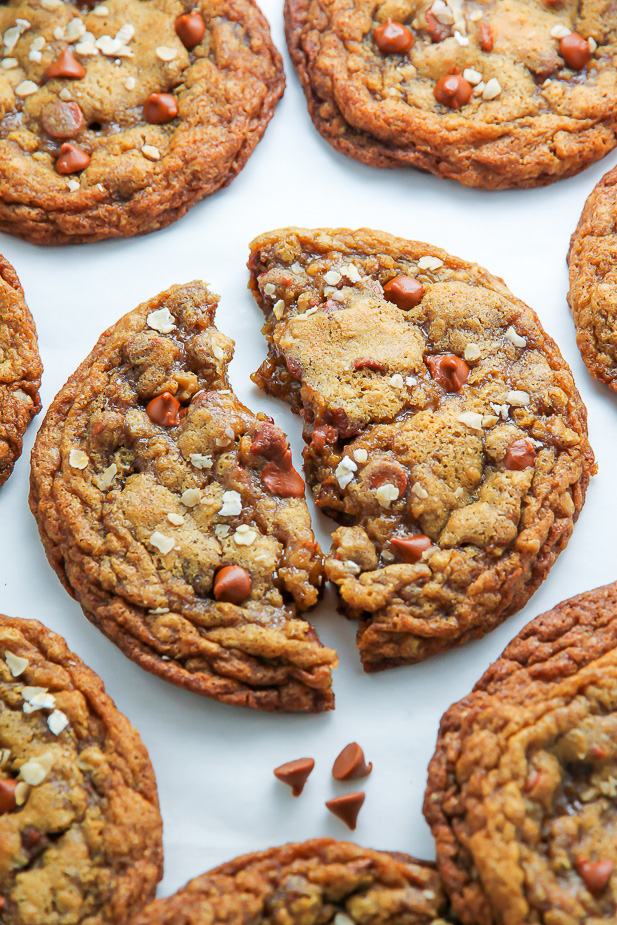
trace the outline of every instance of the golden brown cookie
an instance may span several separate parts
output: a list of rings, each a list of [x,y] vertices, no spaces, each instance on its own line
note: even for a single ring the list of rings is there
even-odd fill
[[[268,393],[284,398],[304,417],[305,473],[317,506],[338,521],[325,572],[336,586],[344,613],[359,621],[358,644],[364,666],[369,671],[414,662],[487,633],[528,601],[569,539],[595,465],[587,437],[586,411],[564,360],[532,310],[512,295],[502,282],[483,269],[430,246],[367,230],[289,228],[262,235],[251,243],[251,288],[266,317],[264,328],[270,354],[253,378]]]
[[[23,434],[32,418],[41,408],[39,392],[42,371],[35,325],[26,303],[22,287],[12,266],[0,254],[0,486],[6,481],[11,473],[15,462],[21,454]]]
[[[446,925],[447,904],[434,865],[402,855],[375,851],[328,839],[318,839],[300,844],[292,844],[239,858],[193,880],[173,896],[153,902],[134,921],[133,925],[227,925],[265,925],[276,922],[291,925],[326,923],[330,925]]]
[[[153,769],[139,735],[106,694],[101,680],[68,649],[63,639],[37,622],[0,616],[0,920],[6,925],[125,925],[153,896],[162,874],[162,828]]]
[[[587,2],[540,0],[373,0],[285,0],[287,43],[307,98],[310,115],[323,137],[340,151],[370,165],[383,167],[414,166],[468,185],[490,189],[539,186],[576,173],[614,148],[617,119],[617,72],[615,68],[617,12],[602,0]]]
[[[572,237],[568,258],[570,282],[569,301],[577,331],[577,341],[582,357],[590,372],[596,379],[607,384],[613,391],[617,390],[617,273],[615,269],[617,253],[617,167],[605,175],[587,199],[576,230]]]
[[[109,0],[78,3],[74,0],[8,0],[0,9],[0,229],[38,243],[59,244],[128,236],[160,229],[183,215],[192,205],[230,182],[242,168],[264,132],[284,88],[282,61],[272,42],[267,22],[253,0],[178,0]]]
[[[586,925],[615,922],[617,914],[617,814],[615,804],[617,769],[617,585],[612,584],[570,599],[533,621],[518,635],[465,699],[449,709],[442,720],[436,752],[430,766],[424,810],[436,840],[438,865],[454,911],[464,925],[527,925],[531,923]]]
[[[138,307],[103,334],[96,347],[56,397],[39,432],[33,452],[30,501],[49,560],[65,586],[79,601],[87,617],[139,665],[167,680],[223,702],[273,711],[318,711],[332,709],[331,668],[336,665],[336,653],[322,646],[311,626],[297,615],[317,603],[322,577],[322,557],[311,528],[302,479],[293,467],[286,437],[265,414],[254,415],[233,395],[226,375],[234,344],[212,325],[218,298],[197,282],[171,288]]]

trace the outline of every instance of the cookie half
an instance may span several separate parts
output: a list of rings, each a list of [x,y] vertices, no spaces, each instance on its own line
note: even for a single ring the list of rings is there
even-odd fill
[[[136,918],[134,925],[171,925],[180,921],[185,925],[264,925],[271,922],[283,922],[287,925],[302,925],[319,922],[343,925],[446,925],[447,903],[434,865],[402,855],[375,851],[327,839],[319,839],[299,844],[292,844],[239,858],[193,880],[172,897],[155,901]]]
[[[22,439],[28,425],[41,406],[39,392],[42,370],[35,325],[25,300],[23,290],[16,273],[8,261],[0,255],[0,486],[7,480],[22,450]]]
[[[573,174],[605,155],[615,146],[617,72],[615,68],[617,13],[607,7],[581,7],[570,0],[559,4],[526,0],[489,0],[481,5],[467,0],[390,0],[380,3],[357,0],[285,0],[287,43],[306,95],[311,118],[324,138],[340,151],[370,165],[382,167],[413,166],[476,188],[536,187]]]
[[[436,752],[430,766],[424,810],[436,840],[438,864],[455,911],[464,925],[521,925],[533,922],[576,924],[614,922],[617,906],[615,782],[617,775],[617,585],[612,584],[570,599],[527,625],[476,685],[472,694],[450,708],[442,719]]]
[[[316,604],[322,579],[322,557],[311,528],[302,479],[294,469],[286,437],[265,414],[254,415],[232,394],[226,374],[234,343],[212,326],[218,298],[197,282],[170,289],[132,311],[102,335],[96,347],[56,397],[39,432],[33,452],[30,502],[50,564],[91,620],[134,661],[166,680],[224,702],[274,711],[320,711],[332,708],[331,669],[336,663],[336,653],[322,646],[312,627],[297,615]]]
[[[617,167],[605,175],[587,199],[576,230],[572,237],[568,258],[570,287],[568,299],[577,331],[577,343],[583,359],[591,374],[598,380],[605,383],[613,390],[617,390],[617,275],[615,268],[617,253]]]
[[[64,640],[37,622],[0,616],[0,869],[0,918],[4,925],[66,925],[125,925],[155,894],[156,885],[162,875],[162,829],[154,773],[140,736],[109,698],[100,679],[68,649]]]
[[[243,167],[262,135],[284,90],[284,71],[265,18],[253,0],[201,0],[196,4],[180,0],[118,0],[85,4],[64,0],[11,0],[0,7],[0,115],[5,129],[0,136],[0,230],[46,245],[90,241],[154,231],[181,217],[192,205],[230,182]]]
[[[288,228],[259,236],[251,245],[251,288],[265,314],[269,356],[253,378],[265,390],[288,401],[304,417],[305,473],[317,506],[338,521],[325,573],[337,587],[345,614],[360,621],[358,644],[365,669],[372,671],[413,662],[485,634],[526,603],[567,543],[595,466],[587,438],[586,412],[565,361],[531,309],[514,297],[502,282],[484,270],[431,246],[368,230]]]

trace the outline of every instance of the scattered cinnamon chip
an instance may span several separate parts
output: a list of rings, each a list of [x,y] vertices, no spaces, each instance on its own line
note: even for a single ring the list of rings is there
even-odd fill
[[[372,763],[366,763],[364,753],[358,743],[352,742],[344,748],[338,756],[334,763],[332,771],[332,776],[337,780],[347,780],[367,777],[371,772],[373,767]]]
[[[314,759],[308,758],[301,758],[286,763],[276,768],[273,772],[277,778],[291,787],[293,796],[299,796],[303,790],[307,780],[315,765]]]
[[[326,806],[330,811],[344,822],[348,827],[352,831],[356,829],[358,815],[365,799],[365,794],[362,792],[354,792],[356,793],[347,794],[334,798],[326,802]]]

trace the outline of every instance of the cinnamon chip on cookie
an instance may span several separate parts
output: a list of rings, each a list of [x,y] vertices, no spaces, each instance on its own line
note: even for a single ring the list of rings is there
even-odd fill
[[[332,709],[331,670],[336,664],[336,653],[321,645],[314,630],[299,614],[317,604],[322,580],[322,557],[311,527],[302,479],[293,466],[286,437],[267,415],[251,413],[233,394],[226,375],[234,344],[213,326],[218,298],[197,282],[171,288],[137,308],[104,333],[95,349],[62,389],[48,411],[33,450],[30,502],[49,561],[68,590],[77,598],[86,616],[139,665],[167,680],[223,702],[272,711],[313,712]]]
[[[285,86],[282,58],[273,44],[267,22],[254,0],[133,0],[39,2],[35,0],[5,0],[0,11],[0,230],[40,244],[65,244],[141,234],[159,229],[178,219],[195,203],[231,182],[246,163],[265,130]]]
[[[338,522],[325,572],[338,590],[342,612],[359,622],[358,647],[367,671],[415,662],[489,632],[528,601],[569,539],[595,465],[587,437],[586,412],[569,369],[536,315],[489,272],[430,246],[367,230],[289,228],[261,235],[250,246],[251,289],[264,313],[268,356],[253,378],[268,393],[284,399],[304,418],[304,474],[317,506]],[[415,280],[412,301],[394,302],[392,280]]]
[[[306,96],[310,116],[322,136],[339,151],[375,167],[416,167],[470,186],[491,189],[540,186],[574,174],[608,153],[616,144],[614,127],[617,117],[617,10],[609,4],[578,4],[571,0],[485,0],[402,0],[379,3],[354,0],[285,0],[286,36],[289,50]]]

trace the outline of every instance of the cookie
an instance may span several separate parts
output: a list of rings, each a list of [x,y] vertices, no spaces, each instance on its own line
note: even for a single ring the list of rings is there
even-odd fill
[[[615,332],[617,321],[617,276],[614,268],[617,251],[617,167],[605,175],[587,199],[576,230],[572,237],[568,258],[570,286],[568,298],[577,331],[577,343],[583,359],[591,374],[598,380],[605,383],[613,390],[617,390],[617,338]]]
[[[322,557],[311,528],[302,479],[293,467],[286,437],[265,414],[254,415],[232,394],[226,374],[234,343],[212,326],[218,298],[197,282],[171,288],[132,311],[102,335],[96,347],[56,397],[39,432],[33,452],[30,502],[49,561],[67,589],[77,598],[86,616],[139,665],[167,680],[223,702],[273,711],[320,711],[332,708],[331,669],[336,663],[336,653],[322,646],[312,627],[297,615],[317,603],[322,577]]]
[[[42,371],[35,325],[26,303],[22,287],[13,267],[0,254],[0,486],[7,480],[22,450],[22,438],[31,419],[41,408],[39,392]]]
[[[155,894],[156,885],[162,875],[162,828],[153,769],[139,735],[108,697],[101,681],[68,647],[63,639],[37,622],[0,616],[0,883],[0,920],[6,925],[125,925]]]
[[[615,147],[617,72],[615,68],[617,13],[605,4],[578,5],[571,0],[555,3],[550,0],[488,0],[484,4],[465,0],[385,0],[381,4],[351,0],[285,0],[287,43],[306,95],[310,115],[322,136],[340,152],[376,167],[413,166],[476,188],[536,187],[579,172]]]
[[[436,840],[438,864],[455,911],[464,925],[521,925],[534,922],[580,925],[615,921],[617,903],[615,787],[617,776],[617,584],[612,584],[570,599],[528,624],[475,686],[473,693],[449,709],[442,721],[435,755],[430,766],[424,810]]]
[[[271,41],[268,23],[253,0],[166,0],[87,0],[10,0],[0,6],[0,196],[0,230],[43,244],[59,244],[128,236],[158,230],[179,218],[195,203],[231,182],[246,162],[264,132],[285,86],[281,57]]]
[[[402,855],[375,851],[327,839],[317,839],[301,844],[292,844],[239,858],[193,880],[172,897],[155,901],[138,916],[132,925],[170,925],[181,922],[185,925],[264,925],[275,922],[287,925],[306,925],[324,922],[333,925],[446,925],[447,904],[434,865]]]
[[[366,671],[417,661],[485,634],[526,603],[568,541],[595,464],[587,438],[586,412],[565,361],[531,309],[514,297],[502,282],[484,270],[431,246],[368,230],[290,228],[261,235],[251,244],[251,288],[265,314],[269,355],[253,379],[270,394],[284,398],[304,417],[305,473],[317,506],[338,521],[325,571],[338,590],[345,614],[360,621],[358,644]]]

